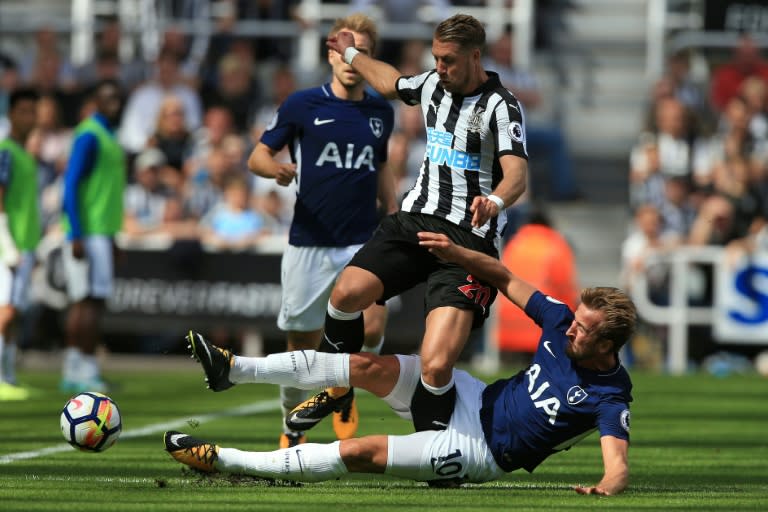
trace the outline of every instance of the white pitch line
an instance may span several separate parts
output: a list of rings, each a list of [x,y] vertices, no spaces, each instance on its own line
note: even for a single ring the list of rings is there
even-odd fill
[[[201,415],[193,418],[181,418],[165,422],[158,423],[135,429],[128,430],[121,433],[120,439],[128,439],[142,437],[155,434],[169,430],[173,430],[189,426],[189,421],[193,420],[199,423],[203,423],[227,417],[248,415],[269,412],[280,408],[280,400],[269,400],[228,409],[220,412]],[[30,459],[71,450],[73,449],[71,445],[64,443],[58,445],[30,451],[7,454],[0,457],[0,464],[8,464],[20,460]]]

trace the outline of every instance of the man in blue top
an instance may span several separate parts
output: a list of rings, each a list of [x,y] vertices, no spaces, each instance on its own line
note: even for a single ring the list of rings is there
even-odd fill
[[[66,327],[67,348],[64,355],[61,389],[68,392],[91,391],[103,391],[106,387],[102,379],[94,352],[100,341],[100,321],[106,300],[111,294],[113,283],[113,261],[114,237],[121,228],[123,219],[123,198],[126,180],[126,166],[125,155],[118,143],[114,133],[122,109],[122,95],[117,81],[105,80],[95,86],[91,98],[96,111],[76,126],[74,142],[64,178],[64,192],[63,205],[67,240],[63,252],[63,258],[69,296],[72,303],[68,312]]]
[[[389,169],[383,165],[387,156],[387,142],[393,127],[393,109],[385,99],[368,94],[363,78],[335,52],[328,50],[328,60],[332,68],[331,81],[321,86],[292,93],[282,104],[249,159],[249,167],[257,175],[275,180],[284,187],[295,181],[298,186],[294,215],[289,234],[289,245],[283,254],[281,275],[282,302],[277,325],[287,333],[287,351],[318,349],[322,340],[326,309],[332,288],[340,272],[364,243],[369,240],[378,223],[377,198],[384,213],[393,213],[397,210],[394,179]],[[353,33],[356,49],[367,54],[373,53],[377,36],[375,23],[366,16],[354,14],[336,21],[330,32],[331,36],[343,30]],[[364,349],[377,353],[382,345],[387,309],[375,303],[365,310]],[[343,389],[344,400],[340,401],[333,418],[334,429],[339,440],[353,437],[357,428],[357,413],[352,394]],[[284,447],[305,441],[303,431],[315,424],[296,423],[289,425],[284,422],[279,446]],[[280,391],[284,417],[305,400],[305,391],[282,385]],[[324,343],[325,351],[335,352],[348,351],[338,344]],[[288,146],[292,162],[281,161],[278,152]]]
[[[636,308],[628,296],[616,288],[588,288],[581,293],[581,303],[573,313],[566,305],[541,293],[512,274],[496,258],[456,245],[444,234],[419,232],[419,243],[441,259],[459,264],[478,277],[488,281],[523,310],[542,328],[542,336],[531,366],[512,377],[487,385],[460,370],[453,370],[458,394],[454,411],[445,431],[422,431],[404,436],[370,436],[323,445],[313,444],[265,453],[224,448],[177,432],[165,433],[165,449],[178,461],[201,470],[234,472],[266,477],[306,481],[330,480],[348,472],[384,473],[403,478],[440,483],[485,482],[521,468],[531,472],[551,454],[569,448],[595,430],[599,431],[605,474],[596,485],[574,487],[579,494],[615,495],[626,488],[628,481],[629,410],[632,384],[616,353],[635,330]],[[241,358],[213,346],[197,335],[191,350],[201,363],[211,387],[250,382],[290,383],[304,387],[347,385],[363,387],[386,401],[399,416],[409,419],[411,399],[420,376],[419,356],[334,355],[311,351],[274,354],[264,358]]]

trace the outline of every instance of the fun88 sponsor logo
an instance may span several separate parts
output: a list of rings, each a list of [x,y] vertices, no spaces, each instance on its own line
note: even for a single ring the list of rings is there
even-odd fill
[[[432,163],[439,165],[446,165],[458,169],[476,171],[480,170],[481,155],[476,153],[469,153],[455,149],[450,147],[454,137],[451,133],[436,130],[432,128],[428,128],[427,133],[427,140],[426,155]]]

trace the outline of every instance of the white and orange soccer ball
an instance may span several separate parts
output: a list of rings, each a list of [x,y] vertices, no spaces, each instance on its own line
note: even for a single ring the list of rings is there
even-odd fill
[[[60,418],[60,427],[65,440],[74,447],[84,451],[101,452],[111,447],[118,439],[122,429],[121,415],[115,402],[106,395],[95,392],[83,392],[70,399],[63,408]]]

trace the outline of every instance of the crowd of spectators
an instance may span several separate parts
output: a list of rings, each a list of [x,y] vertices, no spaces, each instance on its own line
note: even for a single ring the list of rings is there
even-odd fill
[[[169,22],[154,57],[147,57],[138,52],[128,59],[120,49],[127,33],[117,17],[100,17],[94,36],[94,57],[82,66],[75,65],[69,60],[65,39],[48,26],[38,30],[20,55],[4,54],[0,66],[0,138],[6,132],[4,100],[16,86],[32,86],[40,92],[38,126],[30,138],[28,150],[38,159],[41,179],[41,202],[46,231],[56,234],[60,227],[63,180],[75,126],[93,111],[87,96],[92,87],[101,80],[114,79],[121,85],[125,102],[116,136],[129,158],[124,227],[120,243],[151,247],[155,242],[179,239],[197,239],[210,250],[246,250],[287,235],[295,196],[295,186],[283,187],[247,172],[247,157],[282,102],[297,88],[318,85],[330,77],[330,69],[322,67],[314,73],[296,73],[291,46],[296,37],[281,39],[238,36],[231,29],[233,21],[250,19],[296,21],[299,28],[311,25],[296,15],[294,2],[229,2],[229,13],[221,13],[209,32],[185,33]],[[395,170],[400,197],[412,185],[424,154],[424,128],[419,111],[398,107],[397,126],[390,145],[389,165]],[[384,46],[390,53],[391,63],[409,73],[419,73],[429,65],[429,39]],[[178,12],[160,13],[179,21],[205,14],[204,1],[179,2]],[[405,4],[392,2],[383,13],[395,17]],[[449,2],[422,2],[440,15]],[[369,8],[369,3],[359,2],[359,9]],[[233,231],[248,231],[233,238]]]
[[[630,287],[637,273],[643,273],[648,281],[651,299],[658,304],[667,304],[669,300],[669,268],[663,261],[651,256],[683,247],[718,246],[725,248],[727,260],[733,263],[757,247],[764,247],[768,211],[768,64],[750,35],[743,35],[730,55],[708,61],[707,72],[699,77],[691,71],[691,52],[682,52],[669,56],[666,72],[652,87],[643,131],[631,151],[629,162],[629,198],[634,220],[631,232],[622,246],[623,286]],[[688,277],[688,299],[691,304],[712,304],[713,278],[706,265],[691,265]]]

